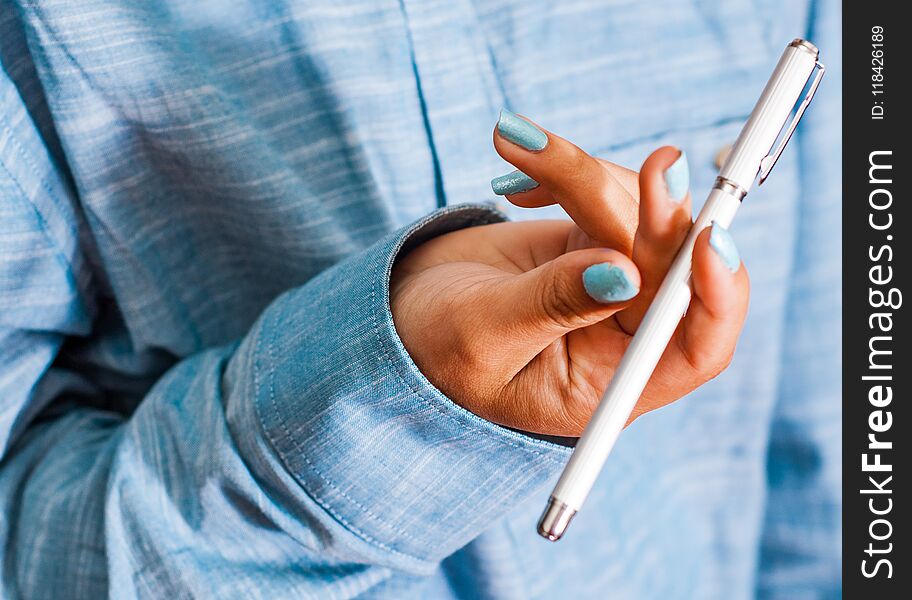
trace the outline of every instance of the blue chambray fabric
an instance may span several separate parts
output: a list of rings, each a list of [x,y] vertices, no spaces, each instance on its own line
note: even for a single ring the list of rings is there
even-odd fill
[[[840,149],[839,3],[830,1],[740,0],[655,1],[429,0],[278,1],[0,0],[0,524],[3,598],[647,598],[828,598],[840,596]],[[600,156],[634,168],[658,145],[674,143],[689,153],[696,204],[715,176],[714,156],[738,131],[786,42],[807,35],[819,46],[830,71],[795,140],[762,188],[753,190],[732,230],[752,278],[751,312],[731,368],[684,400],[639,420],[625,433],[568,537],[555,546],[537,538],[534,522],[569,450],[479,420],[444,397],[418,372],[395,333],[387,301],[387,273],[400,248],[457,228],[500,220],[501,213],[472,203],[491,201],[489,179],[509,169],[492,150],[489,136],[501,105],[526,115]],[[559,209],[526,210],[500,205],[510,219],[560,216]]]

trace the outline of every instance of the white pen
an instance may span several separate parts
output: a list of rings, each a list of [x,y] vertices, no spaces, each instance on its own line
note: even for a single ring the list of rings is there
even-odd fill
[[[759,183],[763,183],[778,159],[815,92],[825,69],[818,60],[819,50],[808,41],[796,39],[788,45],[725,162],[705,203],[654,298],[551,495],[547,506],[538,524],[539,534],[553,542],[560,539],[585,500],[690,302],[692,254],[696,239],[702,230],[715,222],[727,229],[743,199],[759,174]],[[808,90],[788,125],[787,121],[806,86]],[[816,69],[817,73],[808,87],[808,82]],[[780,143],[772,149],[781,135]]]

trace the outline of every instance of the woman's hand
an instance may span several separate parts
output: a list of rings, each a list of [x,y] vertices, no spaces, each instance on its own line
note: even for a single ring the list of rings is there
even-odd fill
[[[660,148],[646,160],[639,175],[592,157],[562,138],[543,131],[505,111],[493,136],[497,151],[535,181],[515,174],[493,185],[516,205],[530,207],[559,203],[574,220],[504,223],[461,230],[428,241],[397,261],[391,284],[391,303],[396,329],[414,361],[431,382],[461,406],[482,417],[505,426],[542,434],[577,437],[586,425],[691,223],[685,159],[674,147]],[[633,418],[676,400],[720,373],[729,364],[748,305],[749,281],[728,233],[716,226],[698,237],[693,258],[693,300],[633,413]]]

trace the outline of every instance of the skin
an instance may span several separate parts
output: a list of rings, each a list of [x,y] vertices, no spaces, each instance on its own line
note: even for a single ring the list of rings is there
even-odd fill
[[[429,240],[396,262],[391,281],[391,304],[396,329],[415,363],[433,384],[455,402],[479,416],[505,426],[539,434],[577,437],[585,427],[691,224],[690,194],[679,205],[670,201],[662,174],[681,154],[675,147],[661,147],[646,159],[639,174],[591,156],[568,141],[547,131],[549,142],[544,150],[532,153],[500,137],[495,128],[493,145],[502,157],[541,183],[539,188],[507,197],[515,205],[534,208],[559,202],[574,221],[533,221],[495,224],[461,230]],[[731,359],[748,307],[749,279],[743,265],[733,274],[708,244],[708,229],[699,236],[693,254],[693,300],[630,419],[673,402],[724,371]],[[601,304],[586,294],[581,275],[588,266],[608,261],[622,268],[641,291],[631,301]]]

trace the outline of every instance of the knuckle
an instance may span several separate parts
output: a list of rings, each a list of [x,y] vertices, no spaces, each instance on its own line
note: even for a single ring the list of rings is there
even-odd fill
[[[680,347],[681,352],[697,379],[702,383],[712,380],[726,370],[730,364],[733,358],[734,352],[733,348],[723,352],[716,350],[696,350],[691,347],[685,342]]]
[[[730,366],[734,356],[734,351],[732,350],[725,354],[722,360],[718,366],[718,370],[714,376],[721,374],[723,372]]]
[[[592,165],[594,161],[593,157],[581,148],[572,143],[571,145],[569,161],[574,173],[582,173]]]
[[[732,357],[731,353],[720,355],[712,353],[701,353],[694,358],[694,363],[701,378],[704,382],[712,380],[723,372],[730,364]]]
[[[569,278],[552,266],[549,275],[543,278],[542,284],[543,288],[538,295],[541,303],[541,312],[553,323],[562,328],[574,328],[580,325],[582,321],[580,316],[581,308],[579,301],[575,298],[574,287]]]

